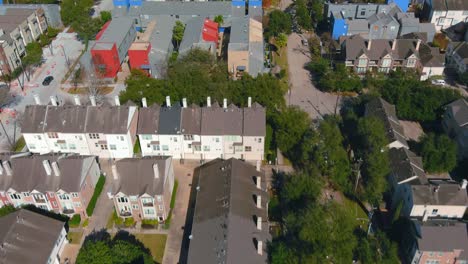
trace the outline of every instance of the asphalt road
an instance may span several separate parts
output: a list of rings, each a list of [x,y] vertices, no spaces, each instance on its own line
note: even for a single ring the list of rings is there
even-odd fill
[[[285,95],[287,104],[297,106],[309,114],[312,119],[321,119],[324,115],[337,113],[339,110],[339,105],[340,99],[337,95],[328,93],[321,92],[313,85],[310,72],[303,67],[310,62],[310,55],[309,48],[302,45],[301,41],[302,36],[293,32],[288,38],[287,52],[288,60],[290,84],[289,92]]]

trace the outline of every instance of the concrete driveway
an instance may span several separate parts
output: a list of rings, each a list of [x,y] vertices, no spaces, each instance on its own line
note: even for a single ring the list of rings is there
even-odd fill
[[[171,222],[162,264],[175,264],[179,262],[180,254],[182,243],[187,212],[194,170],[194,169],[201,164],[197,161],[185,160],[185,164],[180,164],[178,160],[173,160],[175,178],[178,182],[178,186],[175,205],[173,210]]]
[[[292,33],[288,38],[287,54],[288,58],[289,74],[289,84],[290,88],[285,98],[288,105],[294,105],[300,107],[303,111],[307,112],[312,119],[321,119],[324,115],[337,113],[339,110],[339,106],[340,98],[336,95],[319,91],[312,83],[310,72],[303,67],[310,62],[310,55],[309,48],[302,45],[301,41],[302,36],[296,33]]]

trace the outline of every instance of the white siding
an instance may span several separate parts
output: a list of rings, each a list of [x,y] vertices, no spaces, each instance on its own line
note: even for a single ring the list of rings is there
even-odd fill
[[[50,149],[44,134],[42,133],[24,133],[23,136],[25,140],[27,147],[28,148],[30,152],[37,153],[41,153],[41,154],[50,152]]]
[[[459,206],[437,205],[413,205],[411,212],[411,217],[423,217],[425,213],[426,214],[430,217],[428,218],[435,217],[444,217],[461,219],[463,216],[466,210],[466,206]]]
[[[127,134],[106,134],[106,139],[111,158],[124,158],[133,157],[133,149],[131,137],[129,133]]]

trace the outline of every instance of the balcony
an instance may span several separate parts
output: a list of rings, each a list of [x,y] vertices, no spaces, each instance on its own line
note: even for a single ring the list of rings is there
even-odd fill
[[[154,203],[152,202],[142,202],[143,207],[153,207],[154,205]]]
[[[132,213],[129,211],[127,211],[121,210],[120,213],[119,213],[121,217],[128,217],[132,216]]]
[[[45,198],[40,198],[34,197],[34,199],[36,203],[40,203],[44,204],[48,202],[47,201]]]
[[[64,208],[63,210],[63,214],[70,215],[70,214],[74,214],[75,212],[75,210],[71,208]]]

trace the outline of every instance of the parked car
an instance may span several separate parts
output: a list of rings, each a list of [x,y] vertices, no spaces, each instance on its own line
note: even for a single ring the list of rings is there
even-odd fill
[[[441,79],[435,79],[437,80],[432,80],[432,84],[434,85],[445,86],[446,84],[445,80]]]
[[[53,76],[49,76],[45,77],[45,78],[42,83],[43,86],[47,86],[54,80]]]
[[[308,40],[306,39],[302,39],[302,41],[301,39],[302,45],[307,46],[308,46]]]

